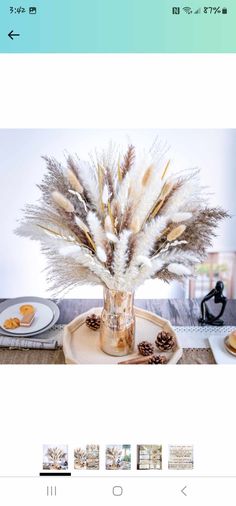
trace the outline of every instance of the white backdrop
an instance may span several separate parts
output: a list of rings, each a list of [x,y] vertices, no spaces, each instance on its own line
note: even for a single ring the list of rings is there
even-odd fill
[[[38,243],[25,239],[19,238],[13,233],[21,214],[21,209],[28,203],[35,202],[39,195],[36,184],[40,182],[45,170],[45,164],[41,157],[46,154],[52,156],[63,162],[67,152],[78,153],[81,158],[87,158],[88,153],[95,148],[104,148],[111,139],[124,148],[129,141],[140,147],[149,149],[156,136],[169,145],[172,168],[178,170],[190,167],[201,167],[202,184],[209,185],[212,193],[212,203],[223,206],[233,215],[232,219],[223,223],[219,229],[219,237],[215,239],[213,249],[217,251],[227,251],[236,250],[235,218],[236,212],[236,202],[234,192],[236,177],[236,130],[179,129],[141,129],[137,130],[87,129],[80,130],[72,129],[13,129],[0,130],[0,198],[1,232],[0,263],[1,297],[11,297],[23,295],[31,295],[48,296],[44,270],[46,263],[40,252]],[[173,283],[169,286],[152,280],[139,289],[136,295],[141,298],[179,297],[183,296],[185,290],[181,285]],[[77,297],[94,297],[101,296],[101,287],[92,288],[84,286],[67,295]]]

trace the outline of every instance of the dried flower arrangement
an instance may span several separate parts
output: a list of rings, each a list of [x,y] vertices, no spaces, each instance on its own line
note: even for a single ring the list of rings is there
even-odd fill
[[[46,469],[56,470],[60,470],[66,467],[67,468],[68,467],[67,460],[68,462],[68,457],[67,452],[65,452],[63,448],[57,447],[48,447],[45,456],[47,460],[48,461],[43,463],[43,468]]]
[[[38,205],[28,205],[25,210],[25,216],[17,230],[18,234],[41,242],[42,250],[46,253],[49,263],[49,278],[54,292],[58,293],[82,284],[101,284],[110,289],[122,291],[133,291],[148,278],[158,278],[168,282],[175,279],[180,280],[192,274],[192,267],[203,259],[219,221],[228,215],[222,208],[212,208],[208,206],[208,196],[205,189],[200,186],[199,171],[194,169],[170,175],[170,161],[165,160],[165,154],[154,145],[143,161],[137,161],[135,148],[130,144],[123,158],[113,146],[87,163],[69,155],[65,168],[54,159],[45,157],[48,171],[39,187],[42,197]]]

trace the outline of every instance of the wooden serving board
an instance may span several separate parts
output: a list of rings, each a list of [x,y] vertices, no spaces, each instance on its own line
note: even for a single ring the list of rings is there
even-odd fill
[[[121,357],[113,357],[103,352],[100,347],[100,335],[99,330],[95,331],[88,328],[85,323],[86,317],[90,314],[94,313],[100,315],[103,308],[93,308],[87,312],[82,314],[77,317],[67,325],[65,326],[63,340],[63,349],[65,356],[65,360],[67,364],[100,364],[107,365],[117,364],[120,362],[137,357],[138,351],[137,346],[140,341],[147,340],[154,343],[158,332],[162,330],[169,332],[176,338],[176,346],[175,350],[162,353],[155,347],[155,354],[161,354],[166,356],[168,360],[168,364],[176,364],[181,358],[183,351],[180,345],[178,338],[169,321],[162,318],[148,311],[135,307],[136,325],[135,350],[133,354],[128,355]]]

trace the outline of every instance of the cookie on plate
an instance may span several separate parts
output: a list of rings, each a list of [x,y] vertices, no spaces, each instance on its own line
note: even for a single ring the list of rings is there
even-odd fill
[[[3,327],[4,325],[4,328],[9,330],[10,329],[15,329],[19,327],[20,325],[20,320],[16,317],[12,318],[10,318],[6,320],[5,321]]]

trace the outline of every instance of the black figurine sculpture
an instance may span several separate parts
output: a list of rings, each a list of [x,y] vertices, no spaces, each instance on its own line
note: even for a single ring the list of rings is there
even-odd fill
[[[227,302],[227,297],[223,295],[224,285],[223,281],[217,281],[215,288],[210,291],[203,299],[201,302],[201,316],[198,321],[203,325],[209,325],[220,326],[224,325],[224,321],[220,318],[224,313]],[[207,301],[214,297],[215,304],[221,303],[222,305],[221,309],[218,315],[216,316],[211,313],[207,305]]]

